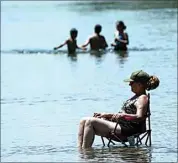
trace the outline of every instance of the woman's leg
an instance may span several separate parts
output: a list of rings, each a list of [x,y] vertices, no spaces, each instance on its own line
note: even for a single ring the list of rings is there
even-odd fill
[[[83,130],[84,135],[83,136],[83,140],[82,147],[84,148],[88,148],[92,146],[94,140],[94,136],[96,135],[103,136],[107,136],[111,133],[110,132],[114,130],[116,123],[114,122],[112,122],[105,120],[93,117],[90,118],[85,121],[84,132]],[[120,134],[121,132],[121,128],[119,124],[118,125],[116,131],[117,134]]]
[[[78,147],[80,147],[81,149],[83,142],[84,129],[86,120],[90,118],[87,117],[86,118],[82,118],[79,125],[78,139]]]

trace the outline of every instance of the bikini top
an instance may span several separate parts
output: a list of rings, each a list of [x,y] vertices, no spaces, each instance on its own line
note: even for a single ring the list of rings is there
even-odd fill
[[[135,103],[138,99],[138,97],[134,99],[130,99],[125,102],[121,109],[122,110],[126,112],[128,114],[136,114],[137,110],[136,106],[134,105]]]
[[[135,105],[135,102],[138,100],[139,96],[137,97],[136,98],[127,100],[123,105],[121,109],[123,111],[125,111],[125,113],[130,114],[136,114],[137,113],[137,109]],[[132,123],[138,123],[136,124],[144,122],[146,117],[147,117],[147,112],[144,116],[145,118],[138,120],[132,120]]]
[[[124,40],[124,36],[117,31],[115,33],[115,38],[118,38]]]
[[[120,40],[125,40],[124,36],[122,35],[124,34],[120,34],[117,30],[115,33],[115,38],[122,39]],[[117,42],[116,40],[116,44],[119,45],[122,43],[118,41]]]

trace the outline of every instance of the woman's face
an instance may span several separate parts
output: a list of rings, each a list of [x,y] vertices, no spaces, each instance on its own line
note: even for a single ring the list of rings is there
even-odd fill
[[[117,23],[116,28],[118,31],[122,31],[123,29],[122,25],[118,24]]]
[[[142,84],[138,82],[132,81],[128,84],[131,86],[131,91],[135,93],[138,93],[142,91],[143,88],[144,90],[143,84]]]

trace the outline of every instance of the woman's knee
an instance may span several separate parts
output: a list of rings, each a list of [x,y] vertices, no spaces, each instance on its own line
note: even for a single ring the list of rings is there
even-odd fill
[[[83,117],[80,121],[80,125],[84,125],[85,123],[90,117]]]
[[[86,120],[85,125],[86,126],[95,126],[95,124],[96,124],[98,119],[94,117],[90,117]]]

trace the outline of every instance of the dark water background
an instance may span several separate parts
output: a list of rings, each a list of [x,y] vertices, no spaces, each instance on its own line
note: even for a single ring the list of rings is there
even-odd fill
[[[72,1],[66,2],[62,1],[26,2],[5,1],[1,3],[1,161],[26,161],[30,162],[39,161],[44,162],[65,161],[69,161],[73,162],[78,161],[136,162],[177,162],[177,1],[136,1],[114,2],[102,2]],[[102,148],[102,143],[100,137],[96,137],[92,150],[88,151],[80,151],[76,148],[77,140],[77,135],[79,120],[84,116],[92,116],[94,112],[118,112],[124,100],[133,95],[131,94],[130,89],[123,81],[132,71],[142,69],[151,74],[157,75],[160,80],[160,86],[155,90],[151,92],[151,109],[152,113],[151,117],[152,127],[152,147],[126,148],[121,147]],[[66,47],[60,49],[57,54],[51,49],[65,40],[69,34],[69,30],[73,27],[77,28],[79,32],[78,39],[78,45],[83,44],[86,40],[93,32],[93,28],[95,24],[99,23],[104,27],[102,32],[109,44],[113,41],[116,20],[122,20],[126,23],[130,41],[129,49],[127,53],[116,53],[110,50],[108,52],[97,55],[92,55],[88,52],[79,51],[76,57],[68,57]]]

